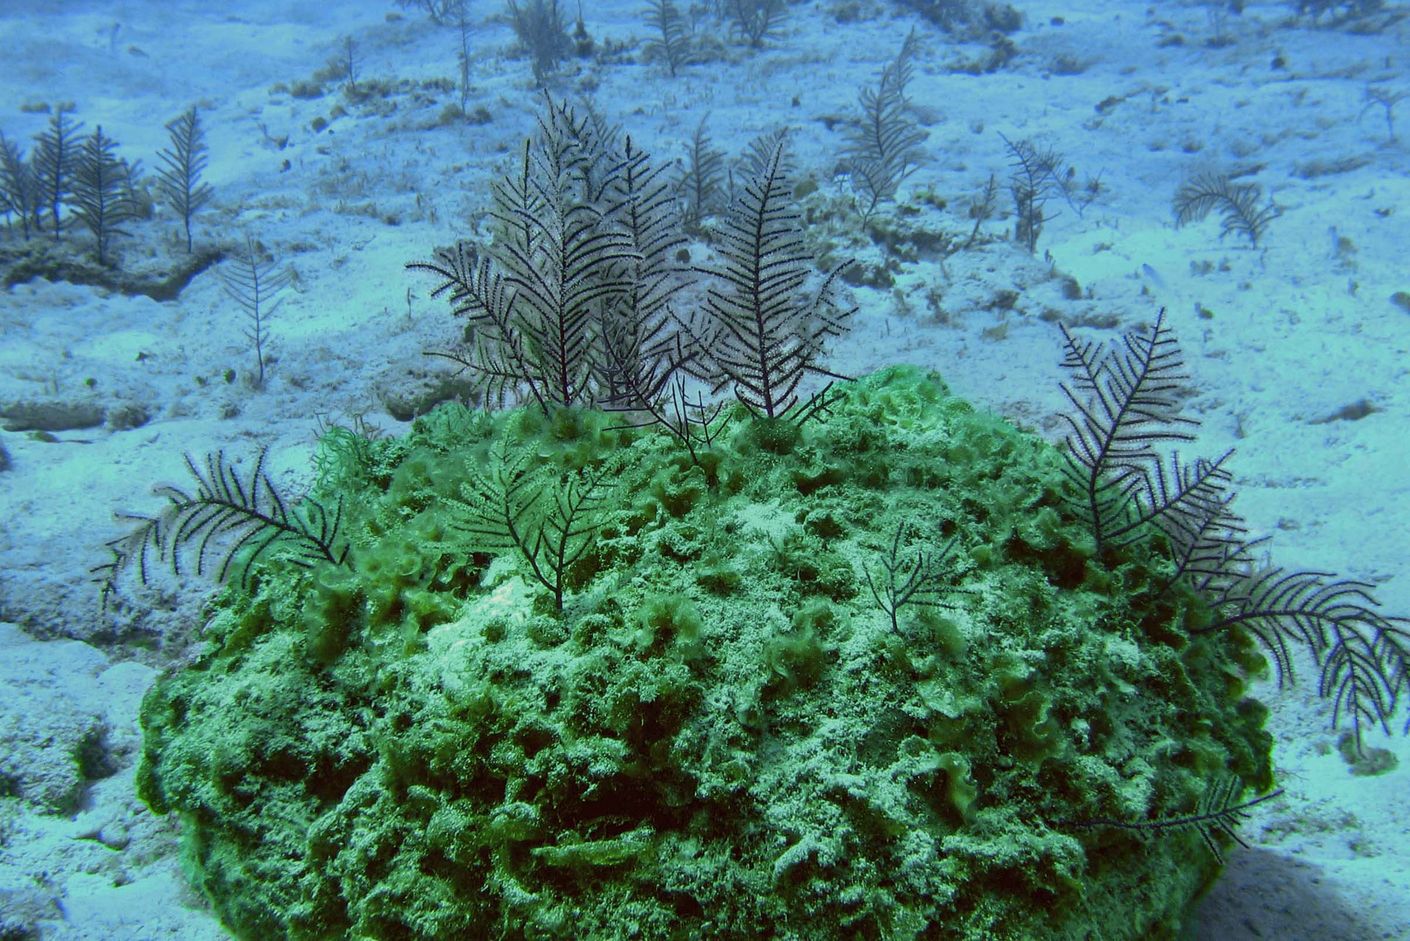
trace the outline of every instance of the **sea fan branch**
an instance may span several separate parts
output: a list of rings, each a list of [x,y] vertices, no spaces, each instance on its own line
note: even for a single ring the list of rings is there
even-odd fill
[[[1082,342],[1063,326],[1067,354],[1062,365],[1075,374],[1074,384],[1061,387],[1075,412],[1061,416],[1072,430],[1065,440],[1066,474],[1080,495],[1075,508],[1091,527],[1098,555],[1106,546],[1118,546],[1139,537],[1139,526],[1163,516],[1162,503],[1168,502],[1167,510],[1181,502],[1171,492],[1151,491],[1150,475],[1160,459],[1154,445],[1166,442],[1192,440],[1193,435],[1183,429],[1197,423],[1178,415],[1176,392],[1186,377],[1179,347],[1165,321],[1163,308],[1149,331],[1132,332],[1123,337],[1124,352],[1100,353],[1093,344]],[[1144,515],[1135,499],[1142,492],[1149,494]]]
[[[802,304],[796,295],[806,280],[810,258],[805,252],[797,214],[790,209],[783,167],[783,143],[776,143],[763,172],[749,181],[722,233],[724,268],[705,271],[724,284],[707,290],[705,322],[681,323],[716,390],[728,385],[752,413],[768,418],[791,417],[799,403],[797,388],[806,374],[833,375],[820,366],[827,340],[845,332],[845,321],[857,308],[843,309],[833,303],[831,293],[841,267],[829,273],[811,302]]]
[[[1369,583],[1340,579],[1323,572],[1288,572],[1272,567],[1257,574],[1229,580],[1211,601],[1219,616],[1210,624],[1191,631],[1201,635],[1242,628],[1254,635],[1273,659],[1280,685],[1295,678],[1290,644],[1299,644],[1310,651],[1320,666],[1319,695],[1333,701],[1333,727],[1344,716],[1350,718],[1357,751],[1361,752],[1365,727],[1378,726],[1388,731],[1390,719],[1400,707],[1410,679],[1410,621],[1381,614]]]
[[[214,565],[216,579],[222,583],[235,574],[243,588],[247,585],[252,566],[275,546],[287,550],[284,560],[302,568],[325,562],[343,565],[349,552],[340,535],[343,513],[342,501],[331,509],[308,496],[293,508],[264,470],[266,451],[260,450],[248,475],[242,478],[220,451],[208,456],[200,466],[188,455],[185,463],[196,484],[192,491],[168,484],[156,487],[154,492],[168,501],[165,510],[152,517],[122,513],[121,518],[137,524],[132,531],[107,543],[113,559],[93,570],[100,578],[102,597],[105,606],[116,590],[120,573],[136,563],[142,583],[149,583],[151,557],[169,563],[174,574],[183,575],[183,558],[194,558],[194,573],[203,576]]]
[[[862,214],[864,222],[882,201],[894,198],[900,185],[918,166],[922,154],[920,146],[928,136],[909,115],[910,103],[905,93],[912,71],[911,61],[917,45],[916,34],[913,29],[907,36],[895,59],[884,68],[877,88],[863,88],[858,99],[862,118],[850,131],[851,143],[845,151],[851,167],[852,185],[865,204]]]
[[[1231,234],[1244,235],[1253,246],[1258,243],[1272,220],[1281,214],[1281,209],[1270,201],[1262,206],[1262,189],[1257,183],[1235,183],[1225,174],[1208,173],[1199,175],[1183,183],[1177,191],[1174,200],[1177,227],[1192,221],[1201,220],[1217,208],[1221,214],[1221,237]]]
[[[457,530],[469,536],[485,551],[514,551],[527,566],[530,577],[553,594],[556,610],[561,614],[569,570],[590,550],[601,522],[600,508],[605,502],[605,483],[611,476],[608,465],[580,470],[563,481],[551,480],[552,472],[528,467],[525,455],[510,456],[502,442],[490,453],[491,472],[479,475],[461,489],[461,516],[454,524]]]
[[[1280,796],[1283,792],[1281,788],[1243,801],[1236,802],[1243,790],[1243,783],[1235,776],[1229,775],[1216,780],[1205,789],[1194,813],[1142,821],[1102,818],[1056,822],[1057,826],[1075,828],[1092,828],[1101,827],[1119,829],[1145,836],[1157,835],[1174,830],[1197,830],[1210,853],[1222,864],[1223,856],[1216,837],[1221,834],[1245,848],[1249,845],[1238,835],[1236,827],[1248,819],[1250,810],[1257,805]]]
[[[908,563],[902,560],[900,546],[905,523],[898,523],[891,545],[881,560],[881,571],[874,579],[871,570],[863,568],[864,579],[875,602],[888,617],[893,631],[898,631],[898,612],[907,605],[926,607],[937,607],[945,604],[939,596],[949,575],[941,569],[941,563],[948,557],[958,537],[953,537],[933,555],[920,550]]]

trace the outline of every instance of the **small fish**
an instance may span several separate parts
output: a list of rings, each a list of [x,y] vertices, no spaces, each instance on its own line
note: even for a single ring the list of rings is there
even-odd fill
[[[1151,265],[1143,263],[1141,267],[1142,274],[1157,287],[1163,289],[1166,287],[1165,282]]]

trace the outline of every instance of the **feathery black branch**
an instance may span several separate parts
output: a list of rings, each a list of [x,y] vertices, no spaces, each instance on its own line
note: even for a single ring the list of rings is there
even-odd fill
[[[690,27],[673,0],[647,0],[649,9],[645,16],[646,23],[657,35],[646,42],[644,49],[647,55],[665,61],[671,77],[675,77],[679,68],[690,61],[692,57]]]
[[[685,168],[677,180],[677,187],[682,195],[685,228],[692,231],[698,230],[706,217],[716,215],[725,199],[725,173],[724,154],[712,147],[706,127],[707,115],[703,116],[694,133]]]
[[[548,399],[530,362],[514,319],[515,294],[489,257],[480,257],[473,246],[460,242],[452,249],[439,249],[431,261],[409,263],[406,268],[435,274],[441,281],[431,292],[432,297],[447,296],[454,315],[468,317],[464,343],[456,349],[431,353],[451,360],[473,375],[487,405],[500,409],[524,387],[541,410],[548,412]]]
[[[796,162],[789,149],[789,139],[790,129],[785,125],[761,133],[752,138],[742,154],[737,158],[730,169],[729,196],[732,205],[740,201],[740,187],[769,173],[776,153],[779,154],[778,174],[782,177],[790,180],[797,172]]]
[[[1011,169],[1010,191],[1014,201],[1016,214],[1014,238],[1034,253],[1043,224],[1050,218],[1044,215],[1043,207],[1054,192],[1059,156],[1052,150],[1041,150],[1029,140],[1012,141],[1001,133],[1000,136],[1009,152]]]
[[[1152,525],[1166,536],[1175,565],[1163,588],[1181,579],[1203,595],[1215,615],[1210,623],[1189,628],[1196,635],[1244,629],[1258,641],[1273,663],[1280,686],[1294,679],[1294,647],[1305,648],[1320,668],[1319,695],[1333,701],[1332,725],[1349,715],[1358,752],[1367,726],[1389,727],[1389,720],[1410,693],[1410,621],[1382,614],[1368,584],[1316,571],[1293,572],[1254,564],[1253,549],[1265,540],[1248,540],[1245,524],[1231,509],[1229,451],[1216,459],[1184,463],[1171,454],[1168,471],[1154,445],[1193,438],[1184,428],[1195,423],[1178,415],[1175,391],[1186,378],[1178,346],[1165,325],[1163,309],[1152,330],[1124,336],[1125,352],[1100,352],[1095,344],[1081,342],[1063,327],[1067,350],[1064,365],[1077,375],[1074,384],[1062,386],[1076,413],[1063,416],[1072,430],[1064,442],[1065,474],[1079,495],[1073,509],[1092,527],[1097,551],[1132,541]]]
[[[1243,235],[1255,246],[1261,239],[1271,221],[1281,214],[1281,209],[1271,201],[1261,206],[1262,189],[1257,183],[1234,183],[1227,174],[1208,173],[1196,176],[1182,184],[1173,199],[1177,226],[1203,219],[1216,208],[1221,214],[1221,237],[1231,234]]]
[[[1196,634],[1209,634],[1240,627],[1257,637],[1273,658],[1279,684],[1293,681],[1295,672],[1288,644],[1292,641],[1304,646],[1320,660],[1329,645],[1330,632],[1358,623],[1379,627],[1380,617],[1374,610],[1376,603],[1365,583],[1335,579],[1331,573],[1311,571],[1290,572],[1274,566],[1257,573],[1229,579],[1210,600],[1219,616],[1209,624],[1192,630]]]
[[[79,142],[78,133],[82,126],[82,122],[69,122],[67,111],[61,107],[51,116],[49,127],[37,137],[33,158],[33,169],[41,200],[51,212],[55,240],[60,239],[62,223],[60,207],[72,191],[74,174],[77,167]]]
[[[1059,195],[1079,217],[1103,190],[1099,177],[1088,177],[1079,184],[1076,168],[1069,164],[1064,171],[1065,158],[1055,150],[1041,147],[1028,140],[1013,141],[1000,134],[1009,153],[1011,166],[1010,189],[1016,208],[1015,239],[1034,252],[1043,224],[1053,218],[1045,215],[1043,209],[1049,199]]]
[[[1126,522],[1106,533],[1107,543],[1120,542],[1150,522],[1161,529],[1173,543],[1186,539],[1192,530],[1207,526],[1205,520],[1218,514],[1233,499],[1227,489],[1233,478],[1226,465],[1234,452],[1231,448],[1212,461],[1200,458],[1191,463],[1182,463],[1178,453],[1169,455],[1169,470],[1158,460],[1153,460],[1145,472],[1143,486],[1135,493],[1135,509]],[[1221,531],[1206,531],[1205,538],[1210,538]]]
[[[573,44],[567,29],[567,21],[556,0],[506,0],[510,24],[518,40],[530,55],[535,83],[544,88],[547,79],[571,53]]]
[[[630,290],[629,265],[639,260],[627,234],[617,227],[603,224],[603,214],[596,202],[570,188],[570,176],[580,168],[571,157],[564,157],[561,142],[550,141],[540,156],[533,184],[542,209],[536,213],[530,205],[500,205],[496,217],[529,233],[529,243],[511,241],[505,245],[503,261],[508,285],[516,292],[515,328],[523,337],[527,361],[552,406],[590,405],[596,397],[590,379],[601,367],[593,329],[604,309]]]
[[[9,140],[0,131],[0,212],[14,215],[18,218],[24,238],[28,240],[33,230],[37,228],[40,208],[40,185],[33,168],[17,144]]]
[[[891,545],[881,561],[882,573],[874,579],[870,570],[864,567],[863,575],[874,600],[889,619],[893,631],[898,630],[898,613],[906,604],[927,607],[938,607],[944,604],[939,595],[947,578],[940,566],[950,553],[958,537],[953,537],[934,555],[919,550],[909,563],[902,562],[900,546],[905,525],[902,521],[897,526]]]
[[[922,153],[919,146],[928,136],[909,115],[910,103],[905,91],[912,73],[911,61],[917,45],[916,32],[912,29],[894,60],[885,67],[876,88],[864,88],[859,96],[861,120],[850,129],[851,144],[844,151],[850,164],[852,185],[865,204],[862,214],[864,222],[882,201],[894,198],[900,185],[918,166]]]
[[[628,265],[625,291],[603,306],[597,329],[600,354],[597,358],[599,401],[607,409],[634,408],[652,411],[641,395],[654,387],[657,397],[684,358],[680,336],[670,312],[670,300],[685,287],[684,270],[675,263],[674,255],[686,241],[680,230],[670,185],[662,176],[662,168],[651,166],[649,159],[628,136],[620,158],[611,173],[605,194],[604,216],[624,231],[635,257]]]
[[[730,421],[728,414],[717,426],[716,421],[723,411],[724,403],[715,403],[712,407],[700,393],[693,402],[689,399],[684,378],[678,375],[673,377],[670,398],[670,412],[667,416],[655,413],[659,422],[670,431],[686,446],[693,464],[700,465],[700,451],[712,449],[716,440]]]
[[[765,40],[776,36],[787,11],[786,0],[723,0],[731,21],[731,31],[743,37],[752,48],[760,48]]]
[[[154,492],[168,501],[164,510],[153,517],[122,513],[119,517],[137,524],[132,531],[107,543],[113,559],[93,570],[100,578],[104,606],[114,594],[120,574],[135,562],[143,585],[149,582],[152,558],[169,563],[174,574],[183,575],[183,557],[194,557],[194,573],[205,576],[214,559],[216,581],[223,582],[236,573],[241,587],[247,586],[251,567],[273,548],[285,549],[285,560],[305,569],[321,562],[344,564],[348,546],[338,547],[342,517],[342,501],[331,509],[307,496],[296,506],[280,492],[264,470],[266,451],[260,450],[248,475],[242,478],[237,468],[227,462],[222,451],[208,456],[200,466],[188,454],[185,465],[196,483],[193,491],[167,484],[156,487]]]
[[[1135,821],[1112,818],[1098,818],[1056,822],[1056,826],[1072,828],[1089,828],[1104,827],[1124,830],[1144,837],[1161,834],[1168,831],[1194,829],[1198,831],[1206,847],[1219,863],[1224,861],[1216,836],[1222,834],[1246,849],[1248,845],[1237,833],[1237,826],[1248,819],[1250,810],[1257,805],[1280,796],[1284,792],[1279,789],[1236,803],[1243,790],[1243,783],[1235,776],[1230,775],[1218,778],[1205,789],[1194,814],[1167,817],[1145,821]]]
[[[1373,614],[1370,618],[1361,616],[1327,624],[1328,647],[1319,679],[1319,696],[1333,700],[1332,727],[1344,716],[1350,716],[1355,747],[1358,754],[1363,754],[1363,728],[1378,726],[1389,735],[1389,719],[1400,706],[1402,694],[1410,695],[1410,621]],[[1410,717],[1405,727],[1410,730]]]
[[[166,125],[170,138],[170,147],[158,153],[163,166],[157,169],[157,186],[164,200],[182,218],[188,254],[192,251],[191,217],[211,199],[213,191],[210,185],[201,181],[200,177],[207,164],[206,149],[197,111],[194,105]]]
[[[645,373],[622,369],[624,381],[616,401],[608,405],[607,409],[642,413],[646,418],[614,427],[623,428],[638,428],[660,426],[685,446],[693,464],[700,465],[700,451],[710,449],[730,419],[715,425],[724,408],[723,402],[711,406],[700,393],[692,402],[681,372],[686,370],[688,355],[677,342],[670,355],[653,361],[652,371]]]
[[[1118,546],[1138,538],[1142,524],[1195,504],[1191,511],[1198,512],[1201,502],[1216,498],[1218,487],[1227,476],[1222,470],[1223,457],[1213,465],[1200,461],[1193,476],[1175,470],[1176,488],[1170,491],[1167,477],[1161,476],[1152,491],[1151,474],[1160,467],[1155,444],[1193,440],[1193,435],[1183,429],[1198,423],[1178,415],[1179,403],[1175,393],[1185,379],[1182,356],[1174,336],[1164,322],[1165,312],[1162,308],[1151,330],[1127,333],[1122,340],[1124,351],[1101,352],[1095,343],[1082,341],[1062,326],[1067,351],[1062,365],[1075,375],[1074,384],[1061,386],[1075,413],[1062,415],[1072,430],[1065,440],[1066,475],[1081,495],[1074,508],[1092,529],[1098,556],[1106,546]]]
[[[109,247],[113,236],[129,234],[121,225],[134,217],[133,206],[123,191],[128,170],[115,154],[115,142],[104,134],[100,125],[84,141],[74,165],[73,180],[73,196],[77,217],[95,237],[96,259],[100,265],[107,264]]]
[[[453,525],[488,551],[515,551],[527,566],[530,577],[553,594],[556,611],[562,612],[567,577],[572,566],[592,547],[601,521],[598,510],[605,502],[604,484],[609,478],[609,466],[584,469],[561,480],[551,471],[529,467],[525,455],[510,456],[502,441],[491,450],[489,474],[476,476],[461,489],[461,517]]]
[[[799,217],[789,204],[789,189],[783,169],[783,142],[778,142],[762,172],[750,180],[721,232],[724,268],[703,271],[724,284],[708,289],[705,323],[682,324],[700,356],[706,377],[718,390],[728,385],[752,413],[769,418],[787,417],[801,424],[813,411],[806,407],[794,414],[800,403],[797,388],[807,373],[845,379],[821,366],[827,340],[845,333],[845,322],[856,309],[835,306],[830,293],[842,266],[831,271],[810,303],[797,296],[807,277],[811,260],[804,251]]]
[[[1215,491],[1188,512],[1159,519],[1156,523],[1165,534],[1172,552],[1174,567],[1162,590],[1182,579],[1205,597],[1216,594],[1233,579],[1241,578],[1254,568],[1253,550],[1267,541],[1267,537],[1249,539],[1246,524],[1230,509],[1235,496],[1226,490],[1227,478],[1217,482]]]
[[[267,322],[283,301],[279,294],[292,282],[293,274],[289,269],[279,269],[275,261],[262,262],[252,237],[246,234],[244,254],[236,258],[231,267],[219,270],[222,286],[227,295],[237,302],[248,316],[244,334],[251,343],[257,358],[257,371],[254,381],[255,389],[262,388],[265,382],[266,364],[265,346],[268,340]]]
[[[482,254],[465,246],[439,251],[432,261],[409,264],[440,279],[432,296],[447,296],[456,315],[468,315],[467,344],[445,355],[469,370],[484,387],[486,401],[500,403],[525,389],[541,410],[601,404],[615,397],[616,371],[656,355],[665,336],[665,306],[678,287],[671,282],[667,256],[678,245],[669,212],[669,188],[629,138],[623,149],[615,149],[613,133],[590,115],[580,121],[569,107],[551,103],[535,139],[526,140],[519,169],[494,186],[495,239]]]
[[[1410,695],[1410,632],[1407,620],[1382,614],[1368,583],[1336,578],[1330,572],[1288,572],[1280,568],[1269,568],[1255,574],[1226,574],[1210,602],[1218,616],[1208,625],[1191,630],[1196,634],[1209,634],[1239,628],[1249,631],[1271,656],[1280,686],[1295,679],[1291,644],[1301,645],[1310,652],[1320,667],[1319,696],[1333,700],[1333,727],[1344,716],[1350,716],[1357,752],[1361,751],[1364,728],[1377,725],[1388,731],[1390,719],[1402,704],[1401,694]]]

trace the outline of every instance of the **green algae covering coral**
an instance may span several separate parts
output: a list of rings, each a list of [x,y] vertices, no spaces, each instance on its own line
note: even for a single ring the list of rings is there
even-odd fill
[[[1139,831],[1080,826],[1088,820],[1155,821],[1191,812],[1210,778],[1230,772],[1256,790],[1271,782],[1263,707],[1245,697],[1245,678],[1263,663],[1246,636],[1190,637],[1184,625],[1208,615],[1195,595],[1165,585],[1169,564],[1159,538],[1135,543],[1097,564],[1089,531],[1063,508],[1061,457],[1051,446],[951,397],[936,375],[899,366],[850,384],[787,448],[767,450],[742,410],[712,452],[694,458],[662,429],[625,429],[600,412],[478,414],[444,406],[400,440],[325,443],[315,497],[344,505],[350,565],[297,568],[264,559],[245,588],[226,588],[214,610],[204,657],[160,682],[144,703],[140,793],[154,810],[182,815],[189,872],[233,932],[247,939],[622,938],[1145,938],[1174,936],[1184,907],[1217,873],[1194,831],[1143,839]],[[884,611],[871,590],[888,560],[927,559],[931,602]]]

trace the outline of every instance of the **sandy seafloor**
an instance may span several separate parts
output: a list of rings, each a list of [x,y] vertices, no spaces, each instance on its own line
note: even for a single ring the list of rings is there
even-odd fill
[[[290,487],[306,479],[319,422],[357,417],[392,434],[402,429],[384,404],[429,386],[446,368],[421,353],[451,339],[458,327],[404,264],[474,232],[488,205],[490,179],[531,128],[539,96],[496,2],[475,0],[470,109],[485,108],[486,123],[441,120],[458,93],[412,84],[457,77],[455,33],[389,3],[244,0],[236,4],[0,0],[0,128],[26,148],[48,119],[32,106],[72,101],[86,131],[100,123],[124,156],[154,167],[168,120],[195,103],[207,128],[214,202],[196,218],[196,244],[231,246],[250,233],[296,273],[271,326],[269,382],[254,391],[244,319],[209,269],[167,303],[41,279],[0,292],[0,403],[95,403],[108,410],[107,424],[46,434],[0,432],[13,464],[0,482],[0,753],[9,796],[0,809],[0,913],[53,939],[201,939],[227,936],[179,876],[177,822],[152,817],[132,794],[141,693],[197,633],[201,582],[179,591],[128,591],[104,614],[88,572],[119,528],[113,510],[153,511],[152,483],[183,480],[182,453],[248,455],[267,444],[273,473]],[[925,160],[900,197],[928,188],[951,203],[933,225],[963,234],[965,204],[991,173],[1007,174],[1001,134],[1054,147],[1104,191],[1081,215],[1056,204],[1033,257],[1003,238],[948,259],[899,263],[893,291],[857,288],[855,327],[831,363],[850,375],[902,360],[938,369],[957,392],[1053,439],[1061,436],[1061,320],[1107,341],[1166,307],[1188,359],[1201,438],[1187,453],[1213,456],[1233,445],[1238,507],[1254,533],[1270,534],[1277,563],[1373,582],[1389,613],[1410,613],[1410,385],[1406,383],[1410,311],[1392,295],[1409,290],[1410,103],[1397,141],[1378,107],[1366,108],[1367,87],[1410,94],[1410,23],[1393,1],[1373,32],[1296,20],[1285,3],[1254,3],[1225,23],[1220,44],[1203,5],[1024,0],[1014,59],[989,75],[955,69],[989,54],[879,0],[792,4],[780,35],[760,51],[729,43],[721,59],[669,75],[641,59],[644,4],[634,0],[584,3],[587,29],[606,56],[568,62],[552,88],[576,98],[584,90],[659,160],[676,160],[705,113],[717,147],[733,157],[757,134],[787,124],[801,168],[840,200],[849,189],[834,173],[845,119],[914,23],[923,39],[910,94],[928,133]],[[1293,689],[1266,687],[1283,798],[1258,807],[1219,884],[1189,919],[1192,938],[1410,939],[1410,747],[1403,737],[1368,736],[1399,761],[1382,775],[1352,776],[1307,670]],[[1201,170],[1236,170],[1261,184],[1282,209],[1258,247],[1219,234],[1218,218],[1175,228],[1170,203],[1179,180]],[[351,36],[361,78],[407,83],[366,103],[349,103],[333,81],[324,97],[294,98],[286,89],[336,58]],[[125,265],[179,256],[171,215],[161,213],[116,243]],[[985,234],[1005,236],[1013,216],[1006,195]],[[66,757],[88,742],[85,776]],[[863,246],[860,261],[882,264],[880,248]],[[1076,278],[1082,297],[1067,297],[1060,276]],[[1009,311],[995,298],[1017,290]]]

